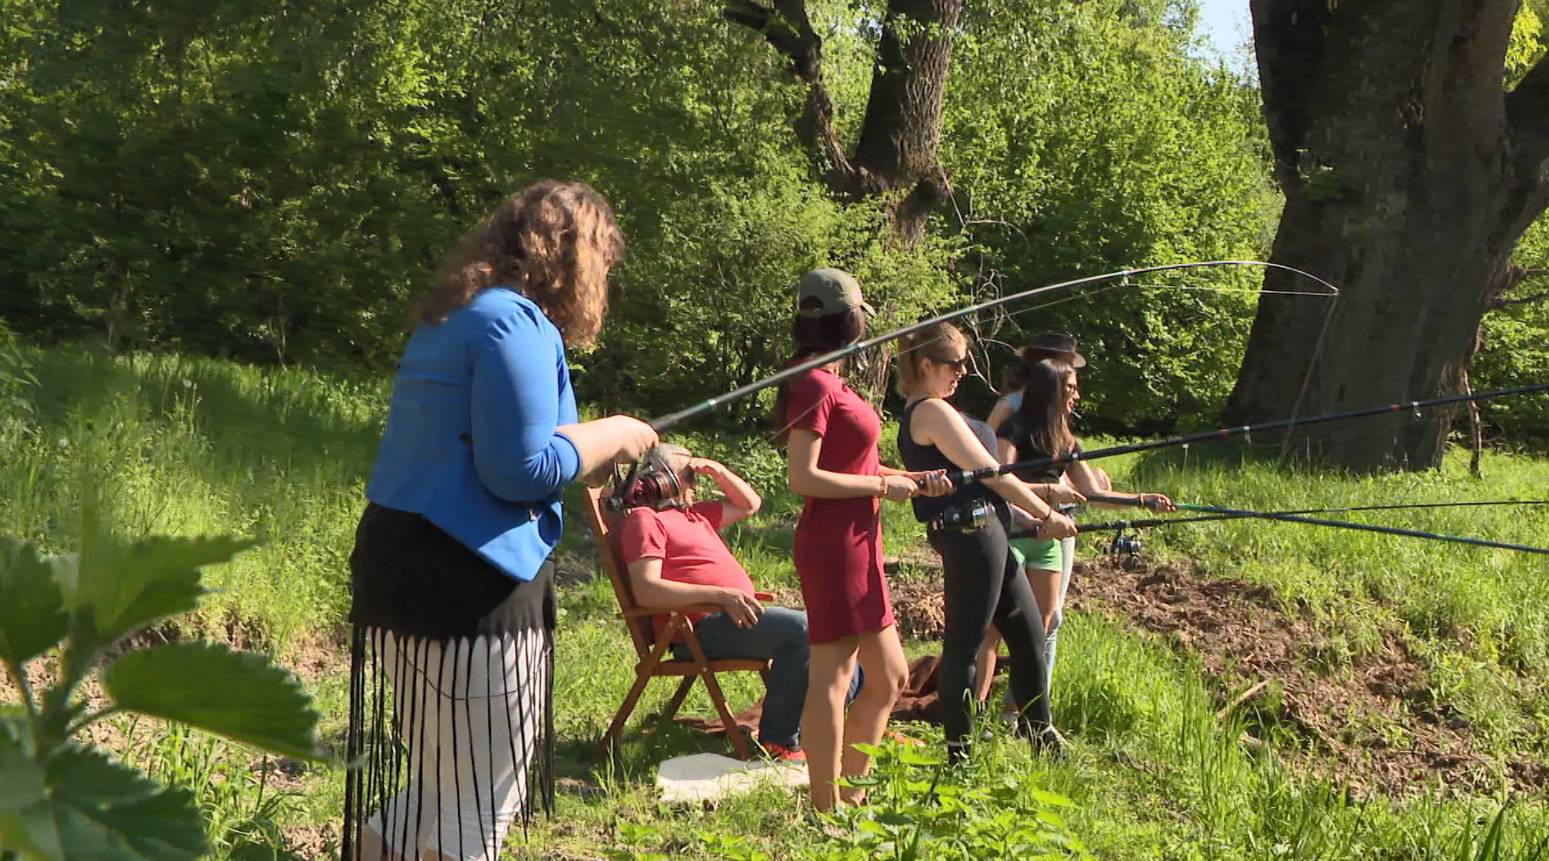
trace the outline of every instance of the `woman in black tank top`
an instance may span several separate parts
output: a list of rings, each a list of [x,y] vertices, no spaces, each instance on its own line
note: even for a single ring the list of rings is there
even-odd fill
[[[971,747],[977,650],[993,622],[1012,653],[1011,691],[1023,725],[1037,749],[1061,744],[1051,724],[1042,646],[1041,615],[1026,579],[1022,577],[1008,551],[1007,530],[1013,504],[1041,523],[1040,532],[1052,538],[1075,534],[1070,520],[1052,509],[1031,486],[1011,476],[999,476],[960,488],[950,496],[914,501],[917,518],[932,524],[951,507],[987,503],[994,511],[982,527],[967,531],[932,525],[928,541],[942,558],[946,620],[938,680],[949,759],[965,759]],[[963,415],[943,399],[954,393],[968,362],[966,338],[950,324],[937,324],[904,340],[899,357],[900,391],[910,400],[898,431],[900,454],[907,469],[973,469],[996,465],[990,428]],[[1053,483],[1039,488],[1057,502],[1081,500],[1079,494]]]

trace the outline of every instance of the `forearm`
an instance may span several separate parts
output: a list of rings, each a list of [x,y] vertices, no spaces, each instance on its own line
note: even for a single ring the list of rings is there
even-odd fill
[[[636,577],[633,582],[636,601],[642,606],[669,610],[695,604],[708,604],[721,605],[727,591],[724,587],[676,582],[658,577],[649,580]]]
[[[590,421],[556,427],[556,433],[565,437],[573,444],[580,458],[579,476],[589,476],[617,460],[623,448],[618,428],[618,415]]]
[[[1142,498],[1144,494],[1136,493],[1118,493],[1111,491],[1097,493],[1095,496],[1088,496],[1089,500],[1093,505],[1108,508],[1145,507]]]
[[[1009,503],[1022,508],[1038,519],[1046,519],[1053,509],[1025,483],[1011,475],[1002,475],[983,480],[985,484]]]
[[[750,514],[755,513],[761,506],[761,497],[753,487],[743,478],[720,464],[716,464],[712,476],[727,504],[743,510]]]
[[[880,497],[886,488],[881,475],[860,475],[816,469],[810,471],[794,469],[789,473],[789,485],[792,492],[805,497],[828,499],[837,499],[867,497]]]

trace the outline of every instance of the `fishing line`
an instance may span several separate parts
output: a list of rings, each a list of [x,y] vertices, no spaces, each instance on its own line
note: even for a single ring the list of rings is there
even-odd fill
[[[1406,402],[1297,419],[1274,420],[1250,425],[1227,427],[1150,441],[1120,445],[1086,452],[1072,452],[1066,455],[1031,459],[980,469],[948,472],[955,484],[969,483],[1020,470],[1036,469],[1190,444],[1196,442],[1225,439],[1255,433],[1409,411],[1418,416],[1423,408],[1545,391],[1549,391],[1549,382],[1530,385]]]
[[[1304,524],[1445,542],[1497,549],[1503,549],[1549,556],[1549,548],[1495,541],[1465,536],[1449,535],[1404,528],[1309,517],[1295,514],[1279,514],[1218,506],[1178,503],[1179,510],[1195,511]]]
[[[1549,500],[1489,500],[1452,502],[1408,503],[1269,511],[1257,513],[1264,516],[1332,514],[1379,511],[1434,509],[1459,507],[1514,506],[1532,506],[1549,505]],[[1132,520],[1121,520],[1078,525],[1079,533],[1129,530],[1195,523],[1251,519],[1248,515],[1214,513],[1195,516],[1167,518],[1163,517]],[[1011,537],[1029,537],[1037,530],[1025,530],[1011,533]],[[1092,497],[1088,502],[1110,502],[1100,497]]]

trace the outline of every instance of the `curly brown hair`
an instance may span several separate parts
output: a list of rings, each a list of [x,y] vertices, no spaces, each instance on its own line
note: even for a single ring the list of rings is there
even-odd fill
[[[586,346],[596,342],[608,304],[607,272],[622,258],[625,243],[606,199],[584,182],[544,180],[512,195],[484,218],[442,262],[430,291],[413,310],[412,322],[438,324],[484,289],[500,285],[511,286],[535,302],[561,333],[567,346]]]

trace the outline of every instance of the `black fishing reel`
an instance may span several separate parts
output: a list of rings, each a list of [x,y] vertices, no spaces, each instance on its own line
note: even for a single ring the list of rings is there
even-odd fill
[[[604,500],[605,507],[611,511],[618,512],[638,507],[658,508],[678,498],[685,487],[677,470],[673,469],[668,457],[654,448],[649,450],[641,461],[631,465],[627,473],[621,477],[615,476],[614,489]]]
[[[996,515],[993,503],[987,499],[980,498],[955,504],[947,508],[931,520],[928,525],[933,530],[948,530],[964,532],[973,532],[986,526]]]
[[[1108,553],[1113,556],[1129,559],[1133,559],[1139,556],[1143,549],[1143,542],[1139,533],[1126,534],[1122,530],[1115,532],[1108,549]]]

